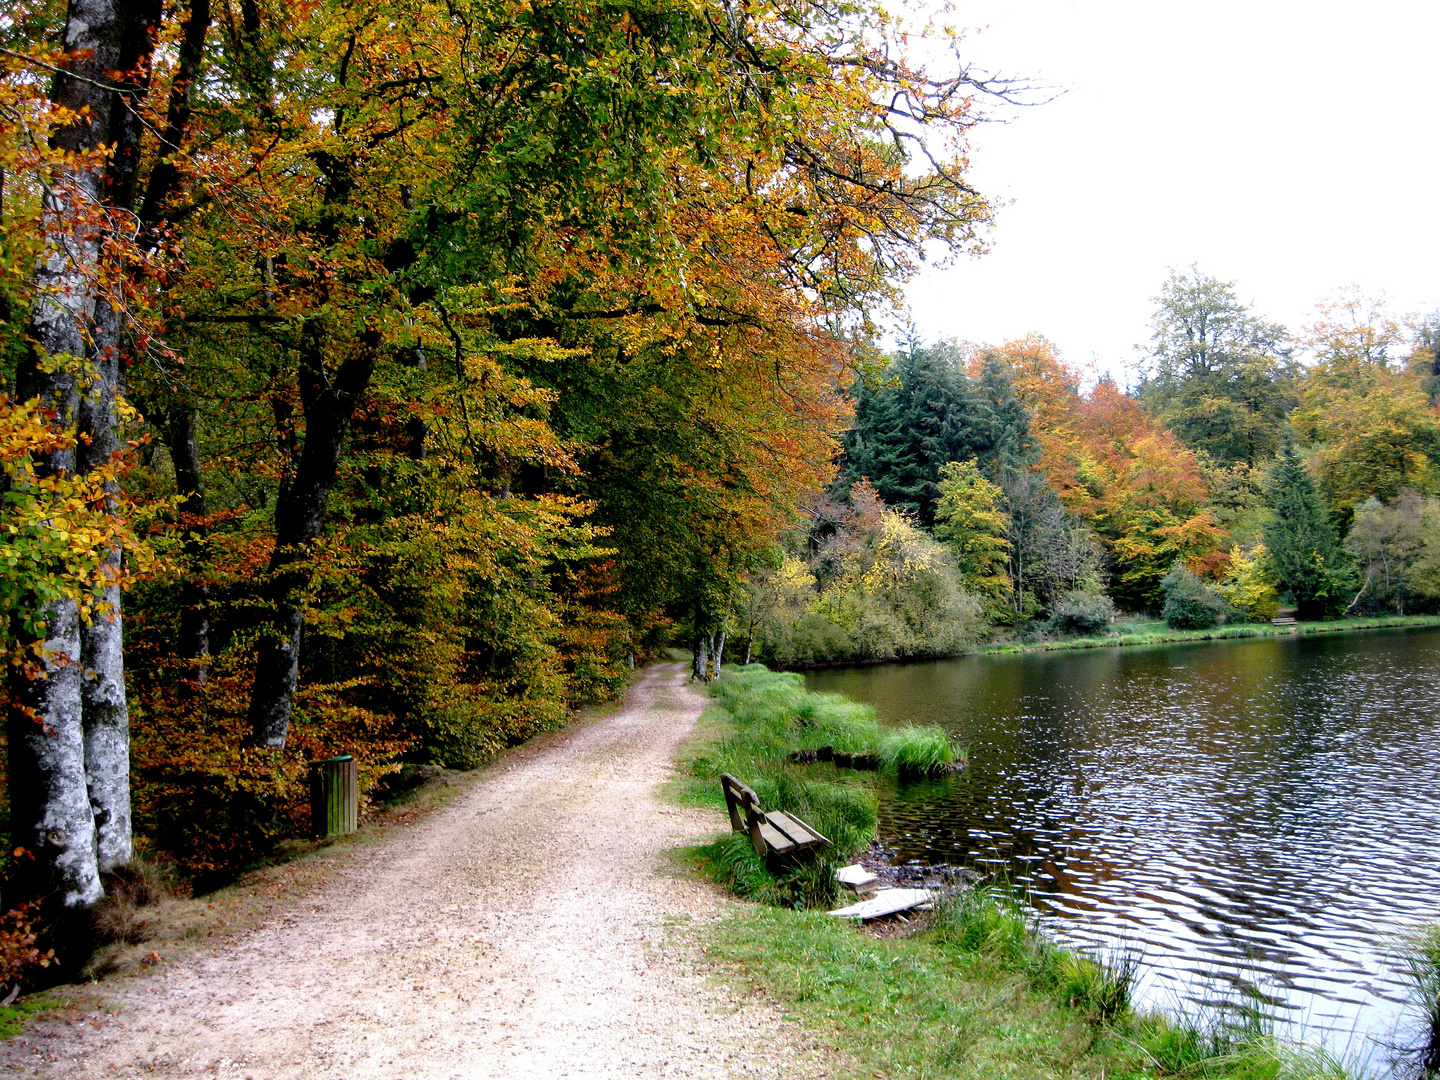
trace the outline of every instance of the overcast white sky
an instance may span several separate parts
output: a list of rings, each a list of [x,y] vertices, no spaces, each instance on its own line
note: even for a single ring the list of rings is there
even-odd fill
[[[912,316],[923,336],[994,342],[1036,330],[1050,338],[1073,364],[1095,362],[1118,375],[1147,337],[1152,301],[1170,268],[1191,265],[1236,283],[1237,293],[1263,315],[1297,329],[1324,295],[1347,283],[1387,293],[1395,309],[1429,311],[1440,306],[1440,5],[1433,0],[1132,2],[1128,0],[959,0],[952,23],[985,29],[969,36],[966,52],[976,66],[1031,78],[1068,92],[1049,104],[1009,113],[1010,123],[982,125],[974,134],[971,179],[1001,203],[989,254],[945,269],[926,268],[907,291]]]

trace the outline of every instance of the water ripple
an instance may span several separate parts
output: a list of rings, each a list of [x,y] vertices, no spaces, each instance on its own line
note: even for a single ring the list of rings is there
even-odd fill
[[[1148,993],[1159,1003],[1214,1000],[1228,985],[1262,986],[1282,1011],[1354,1048],[1393,1043],[1407,992],[1394,946],[1404,929],[1440,919],[1440,770],[1440,632],[1412,631],[983,658],[816,673],[811,686],[875,703],[885,722],[940,723],[970,749],[971,767],[950,779],[883,787],[880,829],[903,859],[976,864],[1007,871],[1061,938],[1083,946],[1139,948],[1149,970]]]

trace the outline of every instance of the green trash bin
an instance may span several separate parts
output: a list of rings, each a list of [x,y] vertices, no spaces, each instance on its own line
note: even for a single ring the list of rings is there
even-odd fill
[[[317,839],[354,833],[358,827],[358,766],[352,756],[344,755],[311,764],[310,781],[312,832]]]

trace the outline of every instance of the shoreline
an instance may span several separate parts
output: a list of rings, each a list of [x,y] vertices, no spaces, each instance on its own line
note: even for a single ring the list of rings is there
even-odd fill
[[[1135,624],[1157,628],[1097,637],[1090,637],[1031,642],[998,642],[983,646],[969,655],[1002,655],[1018,653],[1210,641],[1301,636],[1386,629],[1420,629],[1440,627],[1440,615],[1414,615],[1303,622],[1278,626],[1266,623],[1242,624],[1199,630],[1171,630],[1158,620]]]
[[[809,663],[784,664],[760,658],[756,660],[775,670],[802,672],[892,664],[914,664],[971,657],[1082,649],[1117,648],[1149,645],[1310,635],[1390,629],[1417,629],[1440,628],[1440,614],[1434,615],[1398,615],[1301,622],[1279,626],[1268,623],[1239,624],[1202,630],[1173,630],[1166,628],[1161,620],[1146,620],[1118,625],[1154,627],[1150,629],[1114,633],[1101,637],[1079,637],[1027,642],[1015,640],[989,642],[961,652],[935,655],[855,659]]]
[[[1172,1013],[1141,1005],[1130,994],[1140,973],[1139,958],[1123,948],[1094,951],[1061,947],[1002,882],[978,882],[958,866],[907,867],[891,863],[871,816],[868,829],[850,832],[835,859],[861,862],[892,885],[941,889],[933,908],[858,925],[826,915],[829,897],[780,888],[775,873],[796,881],[828,877],[832,868],[820,861],[810,873],[782,870],[755,859],[747,837],[727,831],[707,845],[675,853],[687,870],[742,900],[701,932],[716,977],[763,996],[800,1021],[826,1054],[845,1055],[861,1066],[853,1075],[981,1080],[1002,1074],[1016,1080],[1093,1080],[1097,1077],[1154,1080],[1161,1076],[1204,1076],[1216,1080],[1285,1076],[1300,1080],[1373,1080],[1362,1061],[1340,1062],[1323,1044],[1282,1034],[1274,1017],[1246,1007],[1241,999],[1190,1012]],[[868,784],[847,782],[829,798],[806,789],[827,781],[790,762],[787,742],[851,703],[777,680],[758,666],[727,671],[706,712],[676,756],[678,768],[667,793],[673,804],[723,810],[715,777],[727,770],[763,787],[761,801],[812,821],[846,791],[859,800],[874,799]],[[955,875],[970,889],[947,889]]]

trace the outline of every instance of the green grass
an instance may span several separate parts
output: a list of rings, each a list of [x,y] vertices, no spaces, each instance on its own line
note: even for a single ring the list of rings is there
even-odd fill
[[[1023,974],[1034,991],[1050,994],[1056,1001],[1095,1019],[1109,1021],[1125,1015],[1130,1007],[1130,996],[1139,961],[1131,952],[1091,955],[1059,947],[1040,930],[1031,911],[1005,886],[990,884],[966,890],[937,903],[929,933],[937,942],[956,951],[973,966],[1000,974]]]
[[[883,768],[894,769],[900,776],[942,776],[952,771],[961,755],[953,745],[948,734],[937,726],[923,727],[903,727],[883,734],[879,747],[879,757]]]
[[[1411,987],[1411,1003],[1417,1019],[1418,1039],[1413,1045],[1401,1049],[1412,1060],[1418,1075],[1427,1078],[1440,1076],[1440,923],[1416,932],[1405,940],[1401,955]]]
[[[908,938],[877,939],[858,932],[853,925],[825,915],[749,904],[705,931],[708,955],[730,979],[766,993],[850,1067],[839,1075],[922,1080],[1054,1080],[1158,1080],[1170,1077],[1204,1080],[1352,1080],[1361,1074],[1322,1049],[1280,1039],[1260,1009],[1227,1009],[1202,1017],[1173,1018],[1158,1012],[1137,1013],[1128,1001],[1136,966],[1133,956],[1088,956],[1058,947],[1040,932],[1025,908],[1004,889],[978,889],[938,908],[931,928]]]
[[[23,999],[12,1005],[0,1005],[0,1039],[9,1040],[21,1034],[27,1021],[33,1019],[42,1012],[53,1010],[57,1007],[54,1003],[46,1001],[32,1001]]]
[[[1277,626],[1266,623],[1232,625],[1203,630],[1171,630],[1160,620],[1152,620],[1117,623],[1111,633],[1103,636],[1068,638],[1029,642],[999,642],[981,647],[978,651],[984,654],[1003,654],[1040,651],[1118,647],[1179,642],[1304,635],[1388,628],[1419,628],[1440,627],[1440,615],[1383,616],[1297,623],[1293,625]]]
[[[742,766],[763,768],[797,750],[814,750],[827,746],[840,753],[877,757],[883,767],[920,775],[941,775],[964,757],[939,727],[884,728],[878,723],[874,708],[833,693],[817,693],[806,690],[802,674],[772,671],[757,663],[740,668],[730,669],[711,687],[717,703],[733,723],[733,730],[715,749]]]

